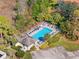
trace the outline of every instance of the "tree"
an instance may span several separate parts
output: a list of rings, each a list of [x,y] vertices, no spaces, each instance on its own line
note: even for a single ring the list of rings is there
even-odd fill
[[[76,25],[79,25],[78,23],[79,23],[79,22],[74,23],[72,22],[74,21],[70,21],[66,20],[68,21],[62,22],[60,24],[60,28],[62,32],[63,33],[64,33],[67,38],[71,40],[78,40],[78,36],[75,34],[76,30],[77,28],[78,30],[78,26]]]
[[[19,50],[14,54],[18,57],[23,57],[25,53],[26,52],[24,52],[20,50]]]
[[[71,40],[78,40],[78,35],[76,33],[75,35],[76,29],[77,31],[79,27],[78,26],[79,21],[77,20],[79,19],[78,17],[79,15],[78,14],[79,10],[78,12],[78,6],[74,3],[66,2],[68,3],[64,2],[60,2],[58,6],[58,11],[62,14],[60,15],[64,16],[64,19],[60,21],[62,22],[59,22],[59,25],[61,26],[59,26],[62,32],[63,33],[64,33],[67,38]],[[73,26],[74,26],[74,27],[73,28]]]
[[[47,41],[49,45],[49,46],[53,43],[55,43],[59,41],[61,36],[61,34],[59,33],[54,36],[50,37]]]
[[[58,4],[58,0],[50,0],[50,4],[53,8],[54,7]]]
[[[74,21],[75,19],[79,19],[79,9],[76,9],[75,11],[74,9],[73,16]]]
[[[79,9],[75,9],[77,10],[74,10],[74,15],[78,17],[79,17]]]
[[[52,16],[48,21],[49,21],[53,24],[57,24],[63,20],[63,17],[59,14],[61,13],[53,13]]]
[[[41,16],[41,20],[44,20],[45,16],[44,18],[44,15],[47,14],[49,5],[49,0],[36,0],[36,1],[33,6],[32,9],[33,10],[32,15],[35,20],[39,21],[40,19],[39,17]]]
[[[12,44],[16,43],[16,38],[13,37],[13,36],[16,32],[16,31],[15,27],[12,26],[12,22],[5,17],[1,16],[0,17],[0,28],[2,36],[3,39],[7,41],[7,44],[14,45]],[[15,40],[15,41],[14,42],[14,40]]]
[[[21,30],[19,29],[24,28],[25,25],[27,20],[26,19],[25,20],[23,16],[18,14],[16,17],[17,21],[16,19],[16,29]]]
[[[32,59],[32,57],[30,53],[30,52],[27,51],[24,56],[23,59]]]
[[[66,2],[68,3],[64,2],[60,2],[58,6],[58,8],[59,8],[61,13],[67,20],[71,19],[72,15],[72,13],[73,13],[76,8],[77,10],[77,7],[75,3]]]

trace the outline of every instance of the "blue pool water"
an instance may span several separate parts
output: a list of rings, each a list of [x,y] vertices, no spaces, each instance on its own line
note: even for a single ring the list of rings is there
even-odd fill
[[[44,28],[32,36],[33,38],[37,40],[44,41],[44,37],[45,35],[50,33],[51,31],[52,33],[52,30],[48,28]]]

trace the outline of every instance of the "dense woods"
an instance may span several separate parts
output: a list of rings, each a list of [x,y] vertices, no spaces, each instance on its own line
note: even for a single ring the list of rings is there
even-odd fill
[[[0,38],[4,40],[3,44],[4,43],[5,44],[6,43],[12,45],[15,43],[16,43],[16,39],[13,37],[16,32],[15,26],[14,28],[11,23],[12,22],[7,21],[9,20],[5,18],[7,17],[0,16]]]
[[[15,10],[15,15],[13,17],[11,21],[7,18],[3,16],[0,16],[0,43],[4,44],[6,46],[14,46],[14,45],[17,41],[17,39],[13,36],[17,35],[17,31],[19,33],[23,33],[31,29],[31,27],[35,26],[38,23],[44,21],[49,23],[53,25],[56,25],[59,30],[60,30],[60,34],[57,35],[53,37],[50,36],[52,35],[46,35],[45,38],[47,41],[49,46],[52,46],[55,42],[59,41],[60,37],[60,36],[64,36],[63,37],[68,39],[70,41],[74,41],[79,40],[79,5],[75,3],[70,2],[66,2],[57,0],[16,0],[16,4],[14,8],[12,8],[14,12]],[[30,57],[30,59],[31,59],[31,56],[29,52],[25,53],[23,51],[17,50],[15,54],[18,57],[23,57],[24,59],[28,58],[27,59]],[[0,49],[3,49],[1,46]],[[29,57],[26,56],[28,55]],[[51,42],[52,44],[50,44]],[[60,45],[62,45],[61,43]]]
[[[78,22],[79,24],[78,16],[79,18],[78,12],[79,14],[79,7],[76,3],[66,2],[54,0],[34,0],[34,3],[32,0],[28,0],[26,4],[27,6],[31,6],[30,9],[31,7],[31,11],[28,7],[28,10],[27,9],[24,15],[18,14],[17,13],[16,20],[16,27],[19,29],[24,28],[26,25],[28,29],[29,26],[27,25],[31,25],[30,26],[35,24],[37,22],[46,21],[52,24],[54,24],[58,26],[61,31],[65,36],[71,40],[78,40],[79,39],[79,35],[78,37],[77,32],[79,32],[79,26]],[[26,16],[27,13],[28,12],[32,13],[27,15]],[[31,18],[26,17],[28,16]],[[18,8],[19,10],[19,7]]]

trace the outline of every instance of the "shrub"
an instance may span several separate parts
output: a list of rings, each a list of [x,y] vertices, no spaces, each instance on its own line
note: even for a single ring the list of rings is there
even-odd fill
[[[24,52],[20,50],[19,50],[14,54],[18,57],[23,57],[25,53],[26,52]]]
[[[19,46],[15,47],[17,46],[12,46],[11,48],[16,50],[19,51],[21,47],[22,46]]]
[[[48,41],[49,44],[54,43],[58,41],[59,41],[60,38],[60,34],[59,33],[54,36],[49,38]]]
[[[26,52],[23,58],[24,59],[32,59],[32,57],[30,53],[31,52]]]

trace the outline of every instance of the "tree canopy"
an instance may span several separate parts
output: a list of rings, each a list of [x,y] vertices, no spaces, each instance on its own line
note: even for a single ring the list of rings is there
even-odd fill
[[[71,16],[72,18],[72,15],[75,9],[77,9],[77,7],[75,3],[67,2],[60,2],[58,6],[58,9],[59,7],[61,14],[68,20]]]
[[[13,36],[16,32],[16,29],[13,27],[11,21],[10,23],[10,19],[9,21],[6,17],[0,16],[0,34],[2,35],[1,39],[2,38],[8,42],[6,43],[10,43],[11,44],[16,42],[16,40],[17,39],[13,38]]]

